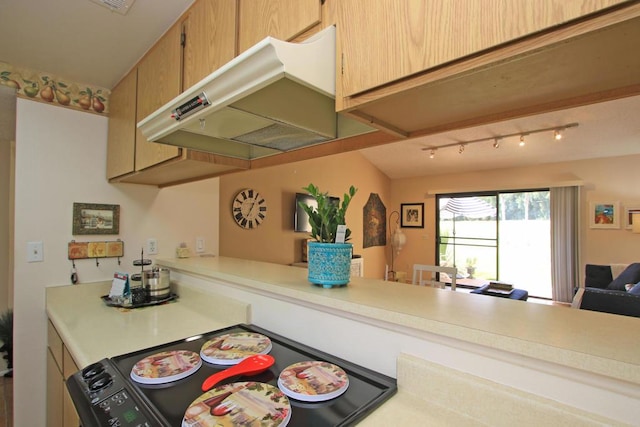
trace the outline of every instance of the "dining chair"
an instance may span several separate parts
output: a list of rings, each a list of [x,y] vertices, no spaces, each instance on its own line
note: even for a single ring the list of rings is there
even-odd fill
[[[426,285],[443,289],[446,289],[446,285],[450,283],[452,292],[456,290],[456,283],[457,269],[454,267],[447,267],[430,265],[414,264],[413,267],[413,278],[412,283],[415,285],[425,286]]]

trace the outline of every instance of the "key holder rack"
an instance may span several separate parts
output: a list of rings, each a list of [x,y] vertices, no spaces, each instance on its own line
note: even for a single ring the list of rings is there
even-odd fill
[[[75,270],[75,260],[82,259],[96,259],[96,267],[99,267],[99,258],[117,258],[118,265],[122,264],[120,258],[124,256],[124,242],[119,239],[114,241],[79,242],[73,240],[68,243],[68,259],[72,261],[72,266]]]

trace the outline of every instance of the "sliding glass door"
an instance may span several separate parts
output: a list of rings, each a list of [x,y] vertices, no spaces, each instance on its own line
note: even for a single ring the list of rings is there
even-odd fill
[[[490,192],[459,194],[445,194],[437,196],[438,215],[437,248],[439,256],[439,265],[457,267],[460,285],[479,286],[491,280],[497,280],[513,284],[516,287],[528,290],[531,296],[551,298],[550,225],[549,191],[545,189],[510,192]]]

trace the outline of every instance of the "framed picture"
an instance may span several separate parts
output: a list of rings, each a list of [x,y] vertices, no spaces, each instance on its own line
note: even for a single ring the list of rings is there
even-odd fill
[[[634,214],[640,214],[640,205],[635,205],[637,206],[625,206],[624,213],[624,227],[627,229],[632,229],[633,227],[633,218]]]
[[[615,229],[620,228],[619,217],[620,217],[619,210],[619,202],[590,202],[588,219],[590,228],[599,229]]]
[[[401,227],[406,228],[424,228],[424,203],[412,203],[408,204],[401,204]]]
[[[73,203],[73,226],[72,235],[115,235],[119,234],[120,205],[78,203]]]

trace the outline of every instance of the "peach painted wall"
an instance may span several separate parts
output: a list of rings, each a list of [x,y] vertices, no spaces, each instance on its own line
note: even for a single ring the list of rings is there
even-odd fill
[[[408,241],[395,262],[396,270],[409,272],[414,263],[434,264],[435,260],[435,193],[506,189],[538,188],[569,182],[582,181],[581,202],[581,266],[587,263],[626,263],[640,261],[640,235],[634,234],[624,228],[623,214],[620,216],[621,228],[613,230],[607,229],[590,229],[587,220],[589,201],[620,201],[620,215],[624,212],[624,206],[640,206],[640,170],[637,166],[640,161],[640,155],[548,164],[531,167],[507,169],[485,172],[453,174],[396,180],[391,182],[391,204],[397,206],[401,203],[425,202],[425,229],[404,229]]]
[[[387,209],[387,214],[391,212],[390,195],[390,180],[357,152],[348,153],[234,174],[222,176],[220,180],[220,255],[285,264],[300,261],[302,244],[309,234],[293,232],[294,195],[310,183],[314,183],[322,191],[341,198],[351,184],[359,189],[347,212],[347,224],[352,231],[352,241],[355,253],[363,256],[365,277],[380,278],[384,277],[385,255],[385,247],[376,246],[363,249],[363,208],[371,193],[377,193]],[[235,194],[245,188],[252,188],[260,192],[267,202],[268,209],[266,219],[256,230],[246,230],[236,225],[231,214],[231,204]]]

